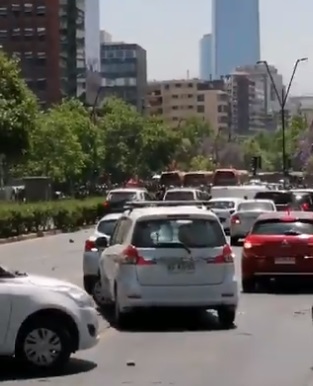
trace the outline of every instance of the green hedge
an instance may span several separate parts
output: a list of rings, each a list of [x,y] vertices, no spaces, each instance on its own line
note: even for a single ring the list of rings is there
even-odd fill
[[[103,215],[103,198],[92,198],[83,200],[70,200],[35,203],[0,203],[0,239],[31,233],[41,232],[56,229],[66,232],[78,229],[84,226],[92,225]]]

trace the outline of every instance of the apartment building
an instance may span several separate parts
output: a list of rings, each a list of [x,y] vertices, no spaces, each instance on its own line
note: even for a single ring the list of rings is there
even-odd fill
[[[100,100],[110,96],[115,96],[122,99],[128,103],[136,107],[139,112],[145,112],[145,99],[147,87],[147,59],[146,50],[137,44],[131,44],[120,42],[101,42],[101,68],[102,86]]]
[[[173,80],[149,83],[148,87],[147,100],[148,111],[150,115],[160,115],[166,123],[173,127],[178,126],[183,121],[192,117],[198,117],[210,123],[212,127],[216,132],[223,131],[228,133],[229,127],[229,107],[228,94],[223,90],[224,86],[224,81],[201,81],[196,78],[191,80]]]
[[[0,0],[0,44],[5,52],[19,59],[23,77],[29,86],[37,96],[43,106],[59,102],[65,96],[77,96],[79,79],[84,83],[85,71],[85,0],[26,0]]]

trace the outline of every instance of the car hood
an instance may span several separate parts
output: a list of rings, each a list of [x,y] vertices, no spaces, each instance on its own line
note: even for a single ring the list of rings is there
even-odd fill
[[[15,278],[7,279],[10,280],[14,280],[15,282],[16,283],[32,285],[39,287],[45,288],[62,289],[66,289],[70,290],[70,289],[82,291],[80,287],[76,285],[66,281],[44,276],[35,275],[29,274],[31,275],[23,276],[19,276]]]

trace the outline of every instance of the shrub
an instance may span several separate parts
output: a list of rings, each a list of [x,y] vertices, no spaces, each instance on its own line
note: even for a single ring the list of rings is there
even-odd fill
[[[82,200],[69,200],[49,202],[31,203],[12,203],[0,204],[0,238],[5,238],[30,233],[45,231],[53,229],[57,229],[66,232],[76,230],[84,226],[93,225],[99,218],[103,212],[103,198],[91,198]]]

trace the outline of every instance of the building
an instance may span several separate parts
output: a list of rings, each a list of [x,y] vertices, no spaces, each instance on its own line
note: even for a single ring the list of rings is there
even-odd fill
[[[100,33],[100,41],[101,45],[103,43],[111,43],[112,41],[112,35],[108,32],[104,30],[101,30]]]
[[[95,71],[100,72],[101,68],[100,57],[100,0],[85,0],[85,47],[86,65],[87,69]]]
[[[58,102],[65,96],[77,96],[78,86],[78,79],[84,77],[85,67],[85,45],[84,0],[30,0],[26,2],[22,0],[0,0],[0,45],[9,55],[19,58],[23,77],[29,86],[38,97],[42,105],[50,105]]]
[[[226,86],[228,93],[230,104],[230,111],[231,131],[232,135],[246,135],[253,134],[257,131],[261,131],[267,128],[267,117],[265,105],[265,95],[263,82],[250,76],[250,74],[246,72],[234,72],[226,78]]]
[[[200,75],[200,79],[203,80],[211,80],[212,78],[212,34],[205,34],[200,41],[199,46],[199,51]]]
[[[288,101],[287,106],[290,116],[294,116],[300,114],[306,118],[309,127],[312,124],[313,120],[313,96],[311,95],[304,95],[302,96],[291,96]]]
[[[114,42],[110,43],[101,43],[101,65],[102,87],[100,99],[110,96],[116,96],[133,105],[142,113],[145,109],[145,100],[147,88],[147,62],[146,51],[140,46],[136,44],[131,44],[120,42]]]
[[[236,67],[247,64],[254,64],[260,60],[260,28],[259,5],[259,0],[213,0],[212,19],[212,68],[213,78],[219,78],[220,76],[229,75]]]
[[[228,134],[229,128],[229,120],[228,97],[227,93],[221,88],[221,83],[206,82],[195,79],[191,80],[173,80],[157,82],[151,82],[148,87],[147,103],[148,109],[150,115],[158,115],[162,117],[166,123],[173,127],[178,126],[183,121],[192,117],[198,117],[205,120],[210,123],[214,131],[218,132],[222,131]]]

